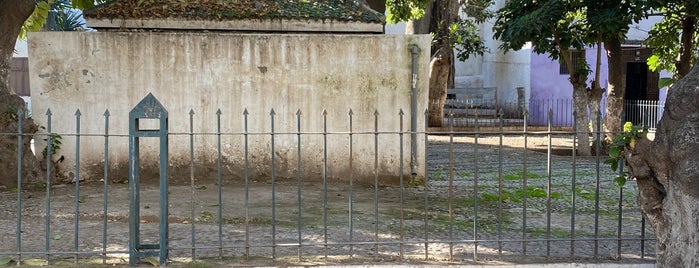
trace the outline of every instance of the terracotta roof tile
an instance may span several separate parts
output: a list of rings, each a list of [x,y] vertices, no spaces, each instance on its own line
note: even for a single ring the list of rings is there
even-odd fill
[[[330,20],[384,24],[384,16],[353,0],[206,0],[114,0],[85,11],[84,15],[88,18],[107,19],[150,19],[175,18],[197,20],[230,20],[253,19],[290,19],[323,21]]]

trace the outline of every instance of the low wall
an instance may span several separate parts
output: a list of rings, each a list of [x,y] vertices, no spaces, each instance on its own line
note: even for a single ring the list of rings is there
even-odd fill
[[[76,33],[54,32],[36,32],[29,35],[30,78],[32,89],[33,118],[41,125],[47,126],[46,110],[50,108],[52,113],[52,132],[61,133],[62,144],[56,158],[63,154],[62,171],[75,170],[77,124],[76,109],[80,109],[80,178],[102,177],[104,157],[105,110],[110,110],[108,133],[115,136],[109,138],[109,166],[111,177],[125,176],[128,169],[128,113],[147,93],[152,93],[169,112],[169,161],[174,178],[189,177],[190,130],[198,134],[193,136],[196,178],[215,176],[217,156],[217,113],[220,108],[221,142],[224,176],[242,177],[244,164],[246,121],[243,113],[247,110],[248,154],[250,176],[263,179],[271,175],[272,108],[274,109],[275,175],[279,177],[296,177],[298,169],[298,128],[301,128],[301,170],[304,178],[321,178],[324,171],[324,131],[336,133],[327,135],[328,177],[347,180],[349,173],[350,108],[353,112],[352,127],[353,134],[352,165],[356,179],[373,181],[376,151],[373,132],[378,125],[379,137],[378,172],[384,182],[400,175],[400,131],[410,131],[412,68],[410,46],[418,45],[418,132],[424,132],[424,116],[427,100],[429,52],[429,35],[286,35],[207,33],[86,32]],[[157,139],[143,139],[140,147],[143,169],[156,170],[158,155]],[[417,174],[424,177],[424,134],[417,138]],[[410,134],[403,136],[404,172],[410,173]],[[37,138],[37,148],[45,148],[41,138]],[[399,113],[404,113],[402,129]]]

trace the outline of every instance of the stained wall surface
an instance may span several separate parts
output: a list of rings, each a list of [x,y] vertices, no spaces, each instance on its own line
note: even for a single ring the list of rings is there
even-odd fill
[[[51,132],[61,133],[61,147],[54,157],[65,156],[60,166],[65,172],[74,170],[79,146],[81,178],[102,176],[105,156],[105,131],[111,135],[108,141],[109,171],[116,176],[125,176],[128,169],[128,113],[147,93],[152,93],[169,111],[169,162],[173,176],[188,176],[192,152],[197,177],[212,177],[217,171],[219,122],[224,176],[242,177],[244,173],[246,150],[250,176],[264,178],[271,176],[273,157],[275,176],[297,178],[300,164],[303,178],[321,178],[324,173],[327,154],[328,177],[343,180],[350,176],[373,181],[376,169],[382,180],[395,180],[400,174],[400,162],[406,175],[410,175],[412,59],[411,46],[418,45],[416,83],[418,90],[417,131],[424,132],[424,113],[427,101],[429,50],[429,35],[363,35],[190,33],[174,32],[37,32],[29,35],[30,79],[32,87],[33,117],[41,126],[48,126],[47,109],[51,111]],[[157,170],[159,152],[156,138],[142,139],[139,149],[142,169]],[[425,139],[423,133],[418,133],[415,172],[424,177]],[[44,137],[36,137],[37,151],[45,147]],[[104,113],[109,110],[109,122],[106,126]],[[375,130],[382,132],[376,139]],[[149,127],[146,120],[141,128]],[[79,108],[80,117],[74,116]]]

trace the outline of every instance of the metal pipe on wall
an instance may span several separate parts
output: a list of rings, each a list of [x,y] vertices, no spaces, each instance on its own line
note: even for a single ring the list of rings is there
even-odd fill
[[[411,46],[412,61],[411,66],[412,64],[411,101],[411,153],[410,151],[411,159],[410,161],[411,175],[413,178],[417,175],[416,171],[417,157],[417,120],[418,116],[417,105],[418,92],[417,88],[418,78],[418,54],[420,50],[416,44]]]

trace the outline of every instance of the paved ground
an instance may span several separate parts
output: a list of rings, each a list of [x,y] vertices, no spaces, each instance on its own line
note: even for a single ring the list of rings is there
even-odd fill
[[[598,168],[595,157],[576,158],[574,165],[570,156],[551,156],[551,161],[539,150],[547,148],[548,140],[541,137],[528,137],[526,152],[521,137],[506,138],[500,148],[500,137],[479,137],[477,147],[473,138],[455,138],[451,148],[448,135],[430,137],[427,186],[405,188],[354,184],[351,189],[347,182],[331,181],[326,193],[321,182],[307,182],[301,185],[302,197],[299,211],[298,184],[294,181],[276,181],[273,198],[271,181],[252,181],[246,194],[242,181],[224,181],[222,188],[222,226],[218,225],[218,186],[212,182],[198,182],[194,190],[188,185],[170,185],[170,256],[174,264],[185,263],[194,255],[215,266],[351,264],[372,265],[389,264],[437,265],[580,262],[600,262],[638,264],[653,261],[653,241],[640,242],[644,238],[653,238],[649,225],[642,228],[640,215],[636,207],[634,183],[630,183],[621,191],[610,179],[614,176],[605,165]],[[76,198],[75,184],[57,185],[52,188],[50,227],[48,238],[54,264],[72,261],[76,251],[91,258],[81,259],[81,263],[101,262],[101,253],[106,250],[106,262],[123,266],[128,260],[128,185],[117,181],[108,182],[107,187],[101,181],[84,181]],[[21,248],[25,259],[43,259],[46,246],[46,193],[38,189],[22,192]],[[17,252],[17,192],[0,191],[0,253]],[[157,243],[158,221],[158,188],[151,186],[141,190],[141,228],[143,243]],[[552,138],[552,146],[561,155],[570,150],[571,140],[565,137]],[[104,192],[108,198],[106,238],[104,231]],[[595,199],[597,173],[600,178],[600,195]],[[79,204],[77,237],[75,211],[76,199]],[[575,215],[575,225],[571,226],[571,215]],[[429,241],[426,256],[425,239]],[[571,243],[571,230],[576,241]],[[576,170],[573,185],[573,166]]]

